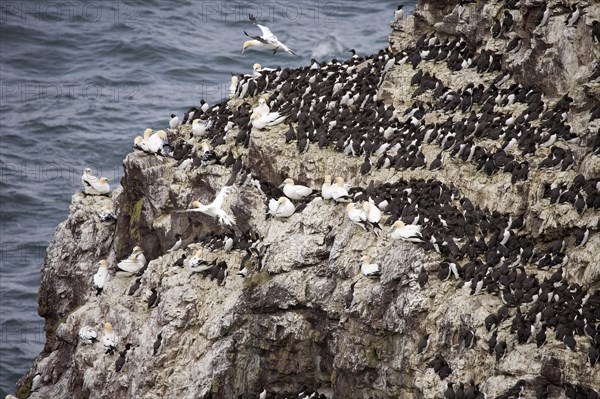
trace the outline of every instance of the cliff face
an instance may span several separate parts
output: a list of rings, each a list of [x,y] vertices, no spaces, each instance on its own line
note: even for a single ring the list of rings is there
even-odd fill
[[[565,25],[570,3],[550,0],[551,16],[545,26],[535,27],[542,2],[522,0],[512,9],[508,3],[421,1],[414,16],[393,26],[389,52],[322,71],[283,71],[297,80],[274,73],[255,81],[259,97],[286,90],[286,99],[271,96],[276,105],[295,97],[296,111],[315,102],[307,117],[289,116],[298,132],[309,124],[321,133],[331,120],[352,121],[357,130],[348,133],[331,126],[323,144],[307,127],[309,148],[299,154],[297,142],[285,143],[286,124],[252,131],[244,146],[248,104],[256,107],[258,96],[235,98],[202,117],[216,121],[211,132],[191,143],[210,140],[216,152],[239,160],[232,166],[217,164],[182,170],[177,160],[136,151],[126,156],[121,186],[108,197],[73,195],[69,218],[58,227],[43,267],[39,314],[46,319],[46,345],[30,371],[20,382],[18,397],[28,397],[33,376],[40,372],[43,384],[29,397],[212,398],[257,397],[264,387],[271,393],[298,393],[307,387],[337,398],[441,398],[449,382],[494,397],[533,397],[544,390],[550,398],[574,397],[571,392],[589,392],[600,380],[599,366],[591,366],[587,354],[600,343],[596,325],[600,316],[600,246],[597,180],[600,175],[597,119],[590,121],[590,111],[600,106],[600,84],[589,80],[600,54],[600,44],[592,42],[591,23],[600,18],[600,6],[580,0],[581,18],[572,28]],[[390,239],[388,224],[379,236],[350,222],[345,205],[313,197],[302,210],[286,219],[264,218],[270,191],[288,176],[319,190],[326,174],[342,177],[379,201],[389,201],[382,222],[399,219],[424,225],[422,244]],[[88,324],[101,336],[104,321],[111,322],[120,340],[117,351],[133,344],[121,371],[114,370],[118,354],[106,354],[101,342],[85,346],[78,338],[79,329]],[[225,184],[233,187],[222,207],[237,219],[230,229],[205,214],[184,212],[195,199],[208,204]],[[189,258],[201,247],[208,261],[225,261],[229,274],[222,281],[173,265],[184,253]],[[141,245],[149,265],[141,277],[141,294],[127,295],[136,278],[117,273],[116,263],[128,256],[134,245]],[[96,296],[92,279],[100,259],[109,260],[111,278],[101,294]],[[381,267],[380,279],[366,278],[360,271],[361,255],[370,255]],[[208,241],[226,236],[243,238],[230,252]],[[388,142],[389,148],[370,155],[372,166],[367,174],[361,173],[370,142],[375,149]],[[190,126],[183,126],[170,136],[172,147],[183,146],[181,137],[190,137]],[[105,204],[114,207],[117,220],[102,222],[97,215]],[[512,16],[514,23],[492,39],[491,26]],[[585,199],[585,211],[578,212],[576,199],[566,200],[569,190]],[[456,41],[460,68],[451,61],[452,41],[461,37],[466,44]],[[340,103],[349,92],[348,115],[333,113]],[[508,54],[505,46],[518,36],[523,41],[519,50]],[[152,288],[158,293],[158,305],[149,308],[146,301]],[[169,253],[176,234],[183,236],[184,247]],[[423,269],[430,276],[422,289],[416,279]],[[441,169],[429,170],[439,153],[444,156]],[[538,349],[536,335],[546,330],[547,342]],[[418,354],[418,344],[429,333],[427,349]],[[318,88],[329,96],[324,101],[313,94]],[[485,281],[480,293],[472,295],[479,279]],[[492,82],[505,72],[511,73],[505,82]],[[449,272],[450,264],[457,264],[458,279]],[[391,166],[376,167],[389,154]],[[331,86],[341,82],[342,89],[334,96]],[[246,278],[236,274],[244,265],[249,271]],[[153,346],[160,332],[162,339],[156,354]],[[428,76],[420,81],[412,78],[420,71]],[[577,245],[587,228],[587,244]],[[224,130],[227,120],[236,122],[233,129]],[[253,244],[251,251],[242,249],[245,240]],[[500,319],[487,328],[490,315]],[[551,200],[556,186],[560,200]],[[448,50],[446,58],[432,54]],[[573,102],[563,101],[567,91]],[[487,343],[494,336],[499,345]]]

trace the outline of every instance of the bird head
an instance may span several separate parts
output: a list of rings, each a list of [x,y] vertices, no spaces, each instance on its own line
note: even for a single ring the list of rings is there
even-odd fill
[[[105,259],[101,260],[97,263],[101,266],[100,267],[108,268],[108,261]]]
[[[258,103],[261,106],[266,104],[266,100],[263,98],[259,98]]]
[[[202,203],[199,201],[193,201],[192,203],[192,207],[197,208],[198,208],[202,206]]]
[[[202,249],[199,249],[199,251],[198,249],[194,255],[194,257],[201,258],[203,255],[203,253]]]
[[[399,220],[397,221],[393,224],[394,229],[395,228],[402,228],[406,225],[405,224],[403,221]]]
[[[261,64],[257,63],[256,62],[253,66],[253,71],[261,71],[262,67]]]
[[[354,210],[354,206],[355,204],[351,202],[352,203],[348,203],[346,207],[348,212],[349,212]]]
[[[343,178],[344,177],[337,177],[336,180],[336,184],[341,187],[343,187],[345,182]]]
[[[287,197],[283,197],[283,196],[279,198],[277,202],[280,204],[283,204],[289,201]]]
[[[171,114],[171,118],[175,118],[176,116],[176,114]]]
[[[134,140],[134,145],[139,145],[144,140],[142,136],[136,136]]]
[[[167,139],[167,135],[165,131],[163,130],[159,130],[156,134],[158,137],[164,140]]]
[[[84,170],[84,174],[89,175],[87,174],[91,174],[92,170],[91,172],[91,168],[87,167]]]
[[[149,138],[152,134],[153,133],[153,129],[149,128],[145,129],[145,130],[143,134],[144,139],[145,139]]]
[[[363,255],[362,258],[363,263],[368,264],[371,262],[371,257],[368,255]]]
[[[244,54],[244,51],[248,48],[253,46],[254,44],[255,43],[251,40],[247,40],[249,41],[245,41],[243,45],[242,54]]]
[[[369,212],[370,208],[370,203],[368,201],[364,201],[362,204],[362,208],[365,212]]]
[[[330,175],[326,175],[324,178],[324,183],[328,183],[331,184],[332,180],[332,176]]]
[[[133,249],[132,253],[140,253],[142,252],[142,248],[139,246],[135,246]]]
[[[105,331],[109,332],[109,333],[113,331],[113,327],[111,323],[110,322],[106,322],[105,321],[104,326]]]
[[[99,182],[102,184],[107,183],[108,179],[105,177],[101,177],[100,179],[99,177]]]

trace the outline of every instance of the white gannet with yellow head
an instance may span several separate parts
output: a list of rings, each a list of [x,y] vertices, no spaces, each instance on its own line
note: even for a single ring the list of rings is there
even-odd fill
[[[281,197],[277,200],[271,198],[268,205],[269,209],[269,212],[272,216],[282,218],[286,218],[294,214],[295,210],[294,204],[286,197]]]
[[[312,189],[303,185],[299,185],[295,184],[294,180],[290,178],[286,178],[283,183],[279,186],[287,197],[292,200],[299,200],[312,194]]]

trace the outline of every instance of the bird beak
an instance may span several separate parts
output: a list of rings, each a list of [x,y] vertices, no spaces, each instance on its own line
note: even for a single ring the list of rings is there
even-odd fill
[[[284,183],[283,183],[279,185],[278,188],[282,189],[285,185]]]
[[[244,46],[241,53],[242,54],[244,54],[245,48]]]

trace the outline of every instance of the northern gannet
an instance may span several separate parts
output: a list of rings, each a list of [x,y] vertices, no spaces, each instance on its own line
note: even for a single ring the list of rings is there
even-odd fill
[[[148,150],[150,153],[166,155],[167,154],[163,154],[163,147],[167,139],[167,135],[165,131],[160,130],[155,133],[151,135],[145,140],[147,144]]]
[[[146,259],[142,251],[141,247],[135,246],[133,250],[131,255],[127,258],[121,261],[117,265],[117,267],[122,270],[131,273],[138,273],[141,269],[145,267],[146,263]]]
[[[372,278],[376,278],[380,276],[381,274],[379,267],[379,265],[375,263],[371,263],[372,261],[371,257],[365,254],[362,258],[362,262],[361,269],[362,273],[367,277]]]
[[[323,199],[332,199],[331,190],[332,182],[332,178],[330,175],[326,175],[324,179],[324,183],[322,184],[321,191],[321,195]]]
[[[295,200],[299,200],[310,195],[312,193],[312,189],[308,187],[301,185],[296,185],[293,179],[287,177],[279,187],[283,189],[284,194],[290,199]]]
[[[97,271],[93,278],[94,283],[94,287],[96,290],[96,296],[100,295],[103,289],[109,278],[108,271],[108,261],[104,259],[98,262],[99,266]]]
[[[253,109],[253,113],[258,113],[262,118],[270,113],[270,109],[268,105],[267,106],[266,101],[263,97],[258,100],[258,106]]]
[[[269,212],[272,216],[277,217],[285,218],[291,216],[295,211],[295,207],[293,203],[286,197],[280,197],[278,200],[270,199],[268,207],[269,207]]]
[[[202,249],[199,249],[189,261],[188,266],[191,272],[198,273],[206,271],[212,268],[215,262],[209,263],[204,257]]]
[[[207,131],[209,131],[212,126],[212,120],[206,120],[194,119],[192,122],[192,132],[194,136],[200,136],[204,135]]]
[[[337,202],[349,202],[350,198],[348,193],[349,185],[345,183],[344,179],[341,177],[337,177],[335,183],[330,187],[331,198]]]
[[[265,71],[267,72],[271,72],[276,71],[275,69],[271,68],[263,68],[260,63],[255,63],[253,66],[253,77],[256,78],[261,76],[261,72]]]
[[[224,224],[229,226],[235,223],[235,219],[233,216],[229,215],[221,208],[225,199],[231,190],[231,186],[224,186],[220,191],[212,203],[205,205],[198,201],[194,201],[192,204],[193,209],[188,210],[194,212],[201,212],[209,216],[214,217],[218,219],[220,223]]]
[[[242,53],[243,54],[246,49],[250,47],[265,48],[272,49],[274,54],[280,49],[289,53],[293,55],[296,55],[292,50],[278,40],[276,36],[270,31],[270,29],[257,23],[256,18],[250,13],[249,18],[250,22],[254,23],[262,32],[262,36],[251,36],[244,30],[245,35],[253,39],[244,42]]]
[[[390,234],[391,238],[396,239],[400,239],[405,241],[418,242],[423,242],[421,231],[422,227],[419,225],[405,225],[400,219],[393,224],[393,228]]]
[[[365,221],[366,223],[367,216],[364,211],[362,207],[357,208],[355,203],[348,203],[346,207],[348,218],[354,223],[360,226],[366,230]]]
[[[105,353],[109,353],[112,355],[114,350],[119,342],[119,338],[114,331],[111,323],[107,321],[104,325],[102,341],[104,346],[106,349]]]
[[[97,333],[92,327],[88,326],[83,326],[79,331],[78,335],[83,344],[90,344],[94,343],[97,339]]]
[[[287,117],[287,115],[283,115],[278,112],[271,112],[265,115],[259,114],[261,113],[253,112],[250,118],[250,122],[252,126],[258,129],[263,129],[268,126],[274,126],[284,121]]]

